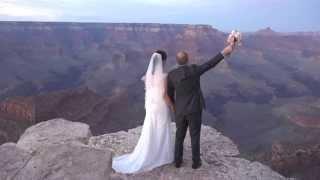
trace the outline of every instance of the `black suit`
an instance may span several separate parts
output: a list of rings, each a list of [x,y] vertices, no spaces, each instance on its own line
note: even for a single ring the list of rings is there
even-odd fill
[[[195,163],[200,162],[200,144],[201,116],[203,108],[205,108],[205,103],[201,89],[200,84],[200,76],[209,70],[217,65],[225,57],[220,53],[215,56],[207,62],[201,65],[184,65],[177,68],[168,73],[168,77],[167,92],[171,100],[174,104],[176,109],[175,116],[177,129],[176,133],[175,150],[175,162],[178,163],[182,162],[183,150],[183,144],[186,133],[188,126],[190,132],[192,147],[192,158]]]

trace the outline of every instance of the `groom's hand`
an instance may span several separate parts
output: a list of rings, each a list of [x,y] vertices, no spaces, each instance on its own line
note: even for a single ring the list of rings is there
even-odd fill
[[[235,42],[231,43],[225,47],[222,51],[223,52],[221,52],[224,57],[230,56],[233,51],[235,48],[235,43],[233,43]]]

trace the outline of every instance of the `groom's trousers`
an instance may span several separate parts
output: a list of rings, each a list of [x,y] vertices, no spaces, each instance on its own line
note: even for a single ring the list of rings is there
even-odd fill
[[[200,111],[201,112],[196,112],[191,114],[185,115],[180,115],[175,117],[176,119],[176,127],[177,127],[175,143],[175,161],[176,163],[180,163],[182,162],[183,154],[183,145],[187,130],[188,126],[191,139],[192,151],[192,159],[194,163],[198,163],[200,160],[200,136],[201,130],[202,112]]]

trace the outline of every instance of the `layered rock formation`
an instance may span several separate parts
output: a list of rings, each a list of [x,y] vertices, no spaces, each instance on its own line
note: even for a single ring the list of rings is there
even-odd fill
[[[0,102],[0,113],[4,114],[11,119],[22,121],[28,121],[34,123],[54,118],[54,116],[64,116],[69,119],[75,120],[79,119],[90,111],[91,108],[88,108],[88,106],[93,106],[104,100],[103,98],[87,88],[79,88],[75,89],[71,89],[63,90],[34,96],[22,97],[24,96],[12,97]]]
[[[112,156],[130,152],[132,151],[139,137],[141,130],[141,126],[127,132],[123,131],[99,136],[92,136],[88,125],[77,122],[72,122],[62,119],[53,119],[33,126],[27,129],[20,139],[17,144],[13,143],[7,143],[0,146],[0,179],[13,180],[48,180],[59,179],[82,180],[103,180],[112,179],[116,180],[139,179],[182,179],[186,180],[197,179],[201,180],[208,179],[231,180],[229,179],[246,180],[256,179],[267,180],[282,180],[286,179],[269,168],[257,162],[251,162],[247,160],[236,157],[239,153],[235,144],[228,138],[222,135],[214,129],[207,126],[202,126],[201,144],[203,165],[200,169],[196,170],[191,169],[191,150],[189,137],[186,138],[185,147],[184,163],[182,168],[177,169],[171,164],[160,167],[148,172],[132,175],[118,174],[111,170],[111,162]]]
[[[32,97],[26,98],[21,97],[17,97],[15,98],[11,98],[2,102],[0,102],[0,113],[5,114],[6,114],[14,119],[19,120],[34,122],[35,122],[35,103],[33,98]]]
[[[276,143],[272,145],[271,162],[272,168],[285,175],[289,175],[293,174],[301,179],[313,180],[317,180],[320,175],[319,168],[320,170],[320,144],[316,144],[312,145],[308,144],[304,145],[286,144]],[[302,175],[296,172],[304,172],[305,176],[300,176]]]
[[[70,89],[53,92],[30,97],[18,97],[10,98],[0,103],[4,108],[0,112],[0,144],[9,141],[17,141],[19,137],[27,127],[38,122],[44,121],[48,119],[59,118],[64,118],[73,121],[83,122],[90,125],[93,134],[95,135],[127,129],[134,127],[138,122],[143,120],[144,113],[142,110],[139,114],[136,107],[132,107],[131,100],[132,97],[128,97],[128,91],[119,89],[108,97],[102,96],[87,88],[78,88],[76,89]],[[29,113],[33,116],[32,120],[20,115],[20,103],[26,104],[26,107],[33,107],[22,109],[26,110],[26,114]],[[131,119],[126,118],[131,116]],[[128,111],[130,105],[130,111]],[[143,89],[141,91],[143,94]]]

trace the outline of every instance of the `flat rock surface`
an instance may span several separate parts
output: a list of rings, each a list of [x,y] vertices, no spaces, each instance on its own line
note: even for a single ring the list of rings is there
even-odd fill
[[[31,158],[33,156],[24,150],[17,147],[15,143],[7,143],[0,146],[0,179],[3,180],[15,179],[16,175],[23,169]]]
[[[206,126],[202,126],[201,137],[201,156],[203,163],[202,167],[196,170],[192,169],[190,138],[188,133],[187,135],[184,148],[184,162],[181,168],[177,169],[172,164],[168,164],[143,173],[129,175],[116,173],[111,169],[112,157],[116,155],[120,155],[131,152],[135,146],[139,138],[141,131],[141,126],[134,129],[98,136],[91,136],[91,132],[89,126],[85,124],[77,122],[73,122],[62,119],[55,119],[42,122],[27,129],[20,139],[17,143],[7,143],[0,146],[0,180],[93,180],[135,180],[152,179],[175,180],[207,180],[211,179],[224,180],[284,180],[285,178],[268,167],[258,162],[253,162],[237,157],[239,153],[237,146],[228,138],[224,136],[213,128]],[[172,137],[174,138],[176,124],[172,123],[173,128]]]
[[[89,126],[86,124],[77,122],[73,122],[62,119],[54,119],[42,122],[28,128],[20,138],[18,142],[17,141],[17,146],[28,151],[33,151],[41,149],[41,147],[45,147],[50,145],[59,144],[77,143],[82,144],[86,144],[88,140],[92,135]]]
[[[46,147],[36,154],[20,172],[17,176],[16,179],[22,180],[26,177],[33,180],[56,180],[60,179],[77,180],[106,180],[112,170],[108,168],[111,164],[111,153],[107,151],[104,151],[91,148],[85,146],[81,146],[69,144],[63,144],[61,145],[55,145]]]
[[[192,162],[191,155],[191,149],[189,133],[187,134],[184,149],[184,162],[181,168],[176,169],[172,163],[155,169],[151,171],[132,175],[121,174],[113,172],[111,176],[113,180],[125,180],[130,179],[134,180],[149,179],[157,179],[174,180],[178,179],[191,180],[205,180],[209,179],[226,180],[284,180],[286,178],[275,172],[268,167],[258,162],[251,162],[247,160],[236,157],[239,153],[237,146],[228,138],[224,136],[213,128],[206,126],[202,126],[201,137],[201,153],[203,164],[201,168],[194,170],[191,167]],[[123,131],[99,136],[91,137],[89,141],[89,146],[100,149],[107,149],[113,151],[115,155],[121,155],[132,151],[138,141],[141,130],[141,126],[127,132]],[[173,137],[175,132],[175,124],[172,122],[173,130]]]

